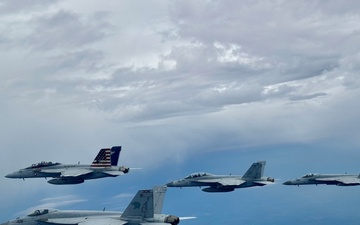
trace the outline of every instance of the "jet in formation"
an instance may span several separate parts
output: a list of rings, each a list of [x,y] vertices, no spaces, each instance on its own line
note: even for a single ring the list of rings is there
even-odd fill
[[[31,166],[9,174],[4,177],[11,178],[17,178],[21,179],[30,178],[45,178],[45,179],[49,177],[54,179],[49,180],[48,183],[56,185],[79,184],[84,182],[85,180],[102,178],[107,177],[114,177],[125,174],[129,172],[129,168],[124,166],[117,166],[119,157],[121,150],[121,146],[113,146],[115,147],[101,149],[91,165],[71,164],[65,164],[49,162],[41,162],[36,164],[32,164]]]
[[[329,185],[346,186],[353,186],[360,185],[360,175],[335,174],[322,174],[310,173],[305,175],[300,178],[294,180],[290,180],[283,183],[285,185],[307,185],[316,184],[314,185],[323,184]]]
[[[264,161],[260,161],[252,164],[251,166],[243,176],[233,175],[214,175],[209,173],[201,172],[191,174],[186,177],[182,179],[171,182],[165,185],[169,187],[192,187],[197,186],[201,187],[208,186],[210,187],[203,188],[202,191],[207,192],[230,192],[235,190],[235,188],[244,188],[256,186],[262,186],[274,183],[275,179],[270,177],[263,177],[264,170],[266,162]]]
[[[67,210],[43,209],[36,210],[32,213],[26,216],[14,219],[0,225],[81,225],[114,225],[112,224],[121,225],[167,225],[165,224],[177,225],[182,220],[196,218],[194,217],[179,217],[172,215],[163,214],[161,213],[166,191],[166,186],[160,186],[147,190],[139,190],[133,199],[123,213],[118,212],[102,211]]]

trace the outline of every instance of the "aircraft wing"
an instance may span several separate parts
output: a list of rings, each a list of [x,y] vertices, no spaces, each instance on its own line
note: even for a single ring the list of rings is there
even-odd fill
[[[79,168],[73,167],[71,168],[67,168],[49,169],[45,169],[40,172],[51,173],[61,173],[60,177],[77,177],[83,175],[88,174],[94,171],[84,168]],[[119,172],[121,172],[120,170]]]
[[[318,178],[315,180],[322,181],[335,181],[341,183],[345,185],[349,185],[360,184],[360,180],[358,178],[352,177],[334,177],[336,178],[332,177],[334,178]]]
[[[79,222],[80,221],[84,220],[84,218],[58,218],[56,219],[43,219],[37,220],[37,223],[40,225],[60,225],[64,224],[69,225],[77,225]]]
[[[82,168],[67,168],[67,169],[61,172],[61,177],[76,177],[88,174],[93,172],[93,171],[88,169]]]
[[[220,178],[218,179],[202,180],[197,180],[197,182],[212,183],[216,183],[222,186],[237,186],[242,184],[246,182],[245,181],[240,179],[232,178]]]
[[[83,217],[81,218],[77,217],[75,218],[62,218],[48,219],[45,221],[37,220],[38,224],[43,225],[100,225],[98,224],[105,225],[121,225],[126,224],[126,221],[119,221],[121,220],[115,218],[97,217]]]
[[[256,184],[263,185],[274,184],[274,182],[264,180],[261,180],[257,181],[251,181]]]

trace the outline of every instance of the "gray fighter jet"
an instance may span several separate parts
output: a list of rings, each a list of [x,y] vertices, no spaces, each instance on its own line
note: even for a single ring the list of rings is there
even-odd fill
[[[76,184],[83,183],[85,180],[102,178],[107,177],[114,177],[125,174],[129,172],[129,168],[122,166],[117,166],[120,153],[121,149],[121,146],[115,146],[110,149],[110,148],[101,149],[91,165],[70,164],[65,164],[49,162],[42,162],[34,164],[28,167],[7,175],[4,177],[11,178],[17,178],[21,179],[30,178],[46,178],[50,177],[55,179],[48,180],[48,183],[58,185]]]
[[[1,224],[0,225],[131,225],[164,225],[168,224],[175,225],[179,224],[180,220],[196,218],[194,217],[184,217],[180,218],[172,215],[161,214],[164,199],[166,191],[165,185],[148,190],[139,190],[124,212],[96,211],[70,210],[40,209],[24,217],[20,217]]]
[[[178,180],[165,184],[169,187],[192,187],[197,186],[201,187],[208,186],[210,187],[203,188],[202,191],[207,192],[230,192],[235,190],[235,188],[244,188],[256,186],[262,186],[274,183],[274,178],[267,177],[263,177],[264,170],[266,162],[264,161],[260,161],[252,164],[251,166],[243,176],[231,175],[215,175],[208,173],[202,172],[194,173],[189,175],[183,179]]]
[[[314,185],[323,184],[329,185],[346,186],[353,186],[360,185],[360,175],[335,174],[322,174],[310,173],[305,175],[300,178],[294,180],[290,180],[283,183],[285,185],[305,185],[316,184]]]

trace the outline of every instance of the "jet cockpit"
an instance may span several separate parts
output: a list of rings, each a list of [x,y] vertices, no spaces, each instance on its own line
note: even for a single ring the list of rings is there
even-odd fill
[[[313,177],[318,174],[315,173],[309,173],[301,177],[304,178],[308,178]]]
[[[27,169],[31,169],[45,167],[49,166],[60,165],[60,163],[55,162],[57,163],[50,162],[52,161],[48,162],[42,161],[42,162],[34,164],[33,164],[29,167],[25,168]]]
[[[32,213],[27,216],[31,216],[29,217],[35,216],[44,215],[49,213],[49,209],[45,209],[39,210],[40,209],[36,210]]]
[[[193,173],[184,178],[184,179],[188,179],[200,177],[209,176],[213,176],[213,174],[202,172],[198,172],[200,173]]]

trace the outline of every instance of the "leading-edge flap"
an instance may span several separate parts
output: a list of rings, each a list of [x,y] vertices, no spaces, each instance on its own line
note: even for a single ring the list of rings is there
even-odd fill
[[[79,221],[81,221],[85,219],[86,218],[79,219],[81,218],[58,218],[54,219],[41,219],[37,220],[38,224],[43,225],[77,225]]]
[[[94,171],[87,169],[71,168],[66,169],[65,171],[61,172],[61,177],[76,177],[87,174],[91,173]]]

